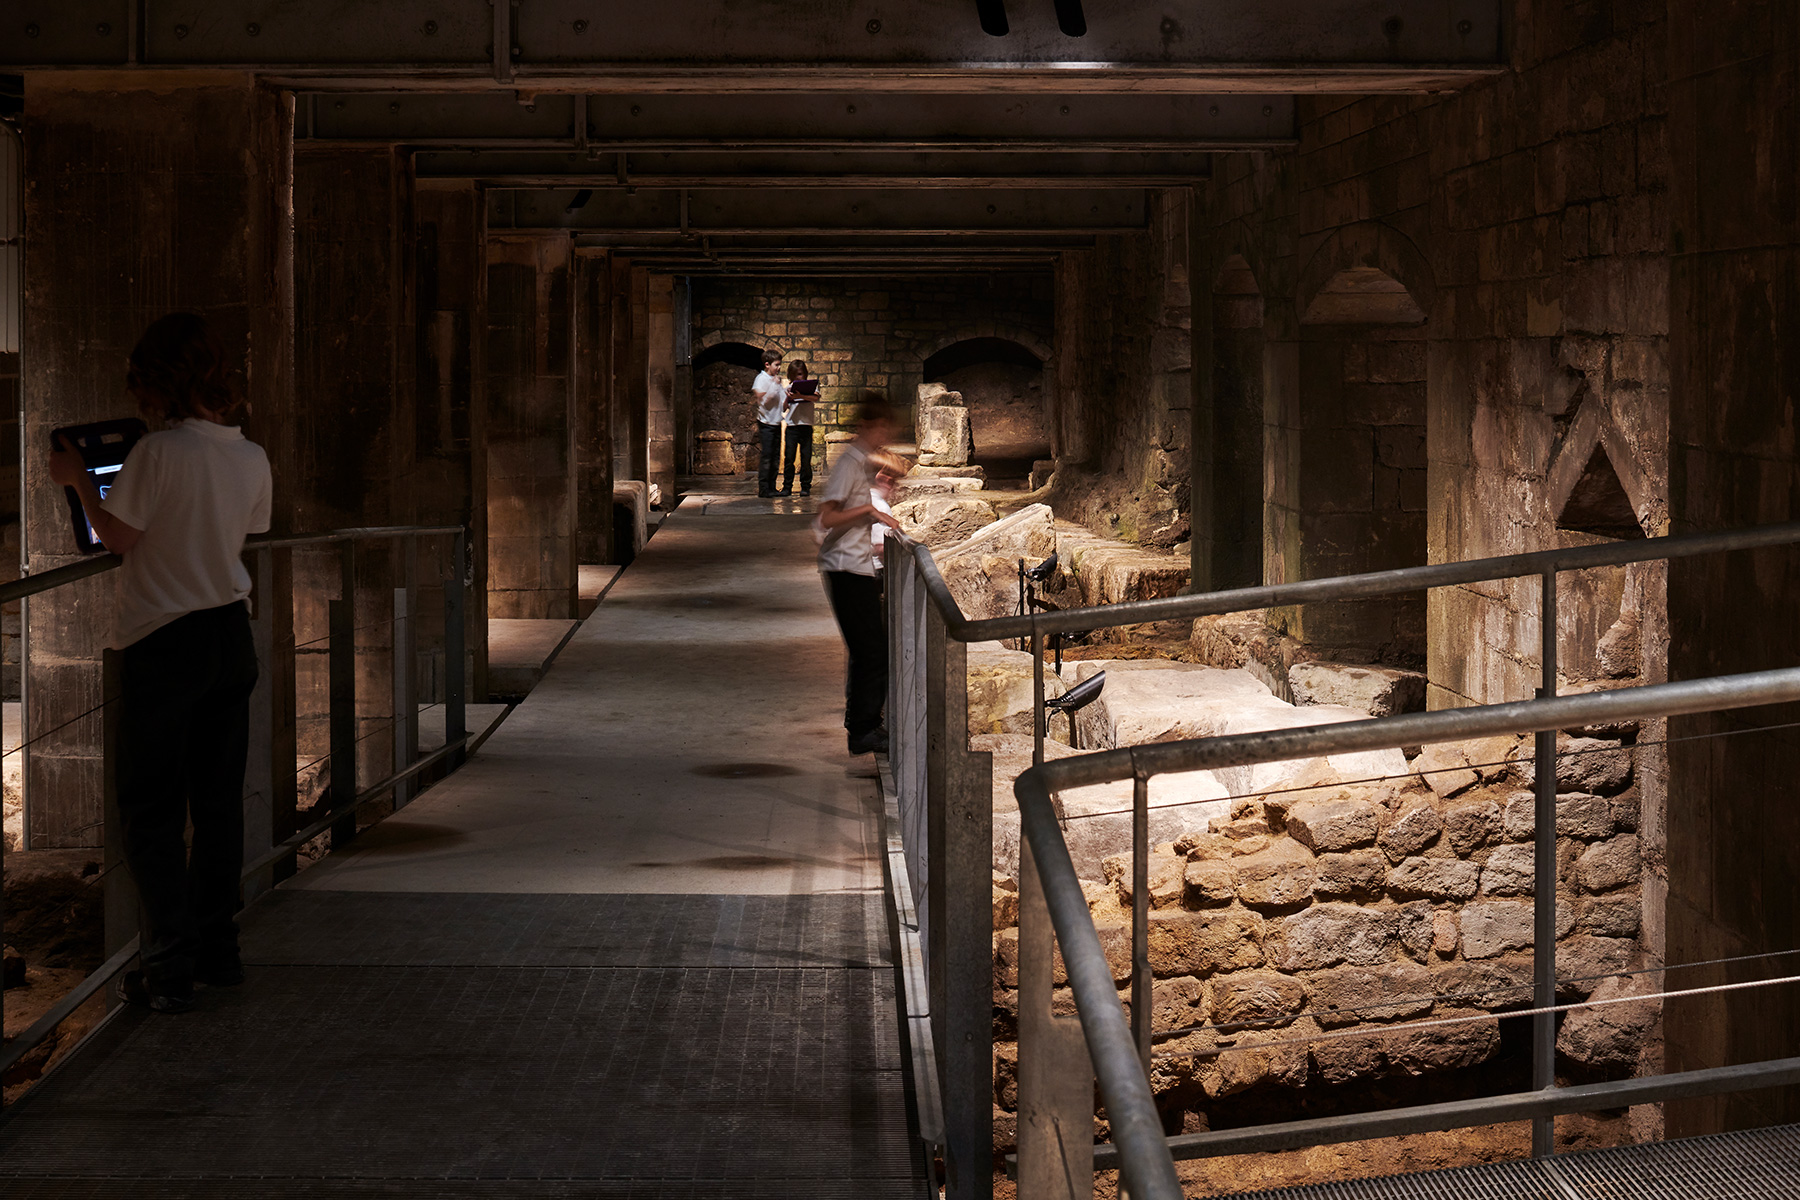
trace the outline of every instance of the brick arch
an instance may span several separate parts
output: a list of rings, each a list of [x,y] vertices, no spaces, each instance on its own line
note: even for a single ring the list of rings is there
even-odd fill
[[[1025,348],[1048,366],[1053,352],[1052,347],[1027,330],[1001,323],[984,321],[974,323],[953,333],[945,334],[932,342],[920,344],[917,360],[922,370],[924,362],[953,345],[978,338],[993,338],[1011,341]]]
[[[1319,318],[1308,317],[1339,281],[1348,279],[1379,284],[1380,276],[1400,287],[1408,304],[1400,303],[1400,293],[1388,290],[1395,302],[1389,310],[1396,315],[1374,318],[1377,322],[1416,323],[1425,319],[1432,309],[1436,286],[1428,260],[1411,239],[1386,223],[1369,221],[1338,228],[1315,249],[1300,272],[1296,292],[1297,310],[1303,322]],[[1408,309],[1416,309],[1417,316],[1397,315]]]
[[[788,339],[776,338],[739,328],[709,330],[703,333],[693,347],[695,353],[725,342],[737,342],[756,347],[773,348],[781,352],[785,358],[794,351]]]

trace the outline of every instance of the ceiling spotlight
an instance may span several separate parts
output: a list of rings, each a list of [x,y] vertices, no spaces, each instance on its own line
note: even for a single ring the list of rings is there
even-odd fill
[[[584,188],[577,191],[564,211],[566,215],[574,215],[580,212],[590,201],[593,193],[591,189]]]
[[[992,36],[1005,36],[1009,31],[1009,25],[1005,9],[1004,0],[977,0],[976,4],[983,31]]]

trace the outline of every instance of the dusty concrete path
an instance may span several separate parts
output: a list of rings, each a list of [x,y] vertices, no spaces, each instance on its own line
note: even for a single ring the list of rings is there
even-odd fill
[[[732,500],[675,513],[474,762],[368,835],[259,903],[245,919],[247,984],[204,994],[198,1011],[175,1019],[127,1012],[0,1121],[0,1190],[10,1197],[238,1197],[248,1176],[258,1196],[617,1197],[918,1197],[925,1194],[908,1114],[880,871],[879,811],[870,766],[843,753],[841,648],[815,569],[805,515]]]

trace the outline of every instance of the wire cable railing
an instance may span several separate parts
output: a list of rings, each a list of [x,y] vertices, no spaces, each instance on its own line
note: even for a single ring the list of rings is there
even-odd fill
[[[356,810],[390,792],[399,808],[417,779],[436,768],[455,769],[478,749],[494,726],[475,737],[467,731],[464,666],[466,590],[472,581],[464,527],[444,525],[363,527],[309,535],[258,536],[247,541],[244,553],[252,568],[252,635],[263,670],[251,702],[255,738],[245,790],[246,826],[268,832],[268,849],[250,856],[241,873],[251,900],[272,886],[271,872],[319,834],[330,830],[334,846],[355,835]],[[300,549],[329,550],[337,557],[337,597],[327,597],[328,641],[330,751],[311,762],[279,761],[274,722],[280,719],[271,689],[275,679],[293,681],[292,658],[311,643],[284,644],[275,636],[277,612],[288,614],[295,598],[276,589],[275,554]],[[442,582],[444,606],[442,638],[444,698],[420,707],[414,699],[417,556],[410,548],[430,536],[452,539]],[[106,960],[0,1052],[0,1074],[13,1068],[132,961],[139,947],[135,927],[119,927],[114,917],[135,918],[136,905],[109,897]],[[346,788],[354,794],[300,828],[284,834],[276,796],[289,797],[287,824],[297,824],[291,802],[299,776],[323,764],[351,782],[359,776],[359,752],[373,737],[394,733],[394,768],[366,786]],[[385,627],[393,629],[393,716],[368,729],[358,730],[356,652],[359,635]],[[353,616],[358,585],[358,546],[386,539],[408,549],[395,557],[394,613],[391,621],[355,624]],[[21,600],[103,574],[122,564],[118,556],[102,555],[0,584],[0,603]],[[118,700],[116,653],[108,650],[101,660],[105,700],[8,749],[0,758],[24,752],[77,724],[106,712]],[[109,782],[101,828],[106,832],[103,868],[88,882],[107,892],[130,885],[121,865]],[[418,714],[444,707],[444,744],[420,754],[416,734]],[[102,740],[103,774],[110,781],[115,732],[109,715]],[[290,667],[281,671],[267,670],[273,657],[286,654]]]
[[[1800,668],[1558,696],[1557,583],[1561,572],[1800,543],[1797,523],[1586,546],[1285,584],[978,620],[965,618],[925,546],[896,538],[909,553],[889,556],[891,757],[915,880],[924,880],[920,927],[935,930],[927,941],[938,1043],[969,1047],[943,1074],[947,1159],[971,1173],[985,1166],[991,1111],[956,1094],[991,1069],[991,971],[992,905],[987,874],[992,854],[991,761],[969,750],[963,677],[968,643],[1026,638],[1034,658],[1034,759],[1013,785],[1020,812],[1019,935],[1020,1109],[1018,1167],[1021,1190],[1066,1197],[1093,1168],[1118,1167],[1133,1198],[1171,1200],[1181,1194],[1170,1146],[1193,1147],[1165,1136],[1148,1079],[1152,1050],[1148,954],[1148,792],[1152,777],[1503,735],[1533,734],[1534,897],[1556,895],[1557,730],[1800,701]],[[1044,761],[1044,648],[1050,635],[1328,601],[1364,599],[1535,575],[1539,585],[1541,686],[1535,700],[1111,749]],[[1531,1020],[1532,1098],[1491,1097],[1416,1116],[1429,1129],[1530,1116],[1534,1154],[1550,1154],[1555,1113],[1638,1102],[1617,1098],[1710,1094],[1800,1079],[1800,1059],[1571,1088],[1555,1086],[1556,991],[1556,905],[1533,900],[1532,1007],[1512,1015]],[[1066,819],[1128,813],[1133,817],[1131,1017],[1127,1017],[1063,834]],[[1063,814],[1054,797],[1067,789],[1128,781],[1133,784],[1133,806],[1108,813]],[[1059,945],[1081,1030],[1073,1044],[1049,1011],[1052,952]],[[1115,1146],[1092,1147],[1092,1084],[1075,1078],[1083,1054],[1092,1063]],[[1261,1148],[1306,1135],[1283,1125]],[[1233,1131],[1232,1146],[1250,1145],[1246,1131]],[[1690,740],[1665,737],[1631,749]],[[1679,995],[1716,994],[1711,984]],[[1157,807],[1220,802],[1210,797]]]

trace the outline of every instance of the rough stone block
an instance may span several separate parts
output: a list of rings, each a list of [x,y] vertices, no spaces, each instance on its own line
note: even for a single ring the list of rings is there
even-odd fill
[[[1503,831],[1503,814],[1498,805],[1488,799],[1449,808],[1444,814],[1444,824],[1448,841],[1457,854],[1465,856],[1486,845]]]
[[[915,464],[906,478],[910,480],[937,478],[969,478],[985,482],[985,468],[975,464],[969,464],[952,466]]]
[[[1150,914],[1148,946],[1152,972],[1158,976],[1205,974],[1256,967],[1264,964],[1264,918],[1253,912],[1235,908],[1198,912],[1163,910]]]
[[[1150,902],[1152,909],[1175,907],[1181,903],[1185,890],[1184,871],[1187,864],[1183,857],[1176,855],[1171,844],[1153,845],[1148,857],[1147,870]],[[1132,854],[1128,852],[1107,857],[1102,864],[1105,878],[1115,886],[1122,904],[1129,905],[1134,902],[1134,890]]]
[[[1644,1047],[1661,1015],[1661,1001],[1646,999],[1638,1002],[1614,1003],[1600,1007],[1572,1012],[1565,1017],[1556,1042],[1558,1052],[1588,1067],[1612,1070],[1630,1070],[1637,1066]],[[1590,993],[1593,1000],[1615,1000],[1629,996],[1648,996],[1657,991],[1653,975],[1604,980]]]
[[[1234,871],[1228,863],[1217,861],[1188,862],[1184,872],[1185,903],[1194,908],[1216,907],[1230,904],[1236,894]]]
[[[1441,797],[1451,797],[1476,785],[1480,778],[1469,766],[1470,760],[1457,743],[1427,745],[1411,765],[1431,790]]]
[[[1222,1053],[1217,1060],[1218,1080],[1216,1095],[1230,1095],[1262,1083],[1298,1088],[1306,1085],[1310,1060],[1307,1045],[1283,1045],[1266,1050],[1255,1049],[1262,1042],[1284,1041],[1318,1031],[1311,1020],[1303,1019],[1294,1024],[1290,1030],[1245,1033],[1237,1039],[1239,1048]]]
[[[916,392],[918,407],[922,410],[944,404],[960,406],[964,401],[960,393],[952,391],[943,383],[925,383],[919,385]]]
[[[1463,911],[1460,923],[1462,951],[1465,959],[1476,960],[1495,957],[1506,951],[1529,948],[1534,942],[1533,905],[1512,900],[1470,903]]]
[[[1577,926],[1585,933],[1614,938],[1636,938],[1641,928],[1641,897],[1634,895],[1616,897],[1584,898],[1576,902]]]
[[[1514,1007],[1531,999],[1533,986],[1533,961],[1530,955],[1515,955],[1478,961],[1448,963],[1432,970],[1433,987],[1440,1000],[1483,1008]]]
[[[1268,936],[1265,946],[1272,966],[1289,971],[1322,969],[1342,964],[1373,965],[1394,960],[1399,948],[1399,921],[1396,913],[1341,903],[1321,903],[1278,922]]]
[[[1610,796],[1622,791],[1630,784],[1633,773],[1633,750],[1609,739],[1558,737],[1557,784],[1559,792],[1577,792]],[[1514,769],[1527,785],[1533,784],[1537,775],[1530,742],[1525,742],[1517,749]]]
[[[1607,841],[1596,843],[1581,853],[1576,865],[1577,881],[1584,890],[1595,892],[1607,891],[1638,882],[1641,868],[1639,840],[1636,835],[1624,835]]]
[[[968,409],[959,406],[937,405],[922,410],[918,416],[919,462],[924,465],[945,465],[958,466],[967,464],[973,451]]]
[[[1389,1062],[1400,1072],[1411,1075],[1458,1069],[1478,1064],[1491,1058],[1499,1050],[1500,1038],[1497,1018],[1488,1017],[1479,1021],[1409,1031],[1403,1036],[1391,1036],[1387,1043]],[[1435,1015],[1441,1018],[1473,1015],[1476,1010],[1442,1010]]]
[[[1492,851],[1482,869],[1480,890],[1483,895],[1516,896],[1529,896],[1533,894],[1535,882],[1535,850],[1531,844],[1501,846]]]
[[[1291,840],[1281,838],[1260,852],[1236,858],[1232,862],[1235,893],[1240,901],[1250,907],[1260,909],[1283,909],[1310,902],[1315,880],[1314,858]]]
[[[1311,662],[1294,665],[1289,670],[1289,682],[1295,704],[1303,706],[1325,704],[1357,709],[1378,717],[1423,710],[1426,678],[1418,673],[1382,668]]]
[[[732,444],[732,435],[729,431],[713,430],[695,434],[695,455],[691,473],[698,475],[735,475],[741,471],[741,464]]]
[[[1205,1018],[1206,989],[1204,984],[1192,977],[1177,977],[1168,979],[1154,980],[1152,988],[1152,1027],[1154,1032],[1168,1032],[1202,1023]]]
[[[1593,842],[1610,836],[1614,828],[1613,806],[1606,798],[1577,793],[1558,796],[1556,808],[1557,814],[1557,832],[1560,837],[1571,837]]]
[[[1587,996],[1609,977],[1630,969],[1638,950],[1636,939],[1607,937],[1588,934],[1578,934],[1563,941],[1558,947],[1557,970],[1559,996]]]
[[[1267,970],[1256,970],[1235,973],[1211,980],[1211,1019],[1220,1024],[1254,1023],[1282,1023],[1300,1010],[1306,999],[1307,989],[1299,980]]]
[[[1387,1021],[1419,1017],[1429,1012],[1436,1001],[1431,973],[1424,967],[1404,960],[1376,967],[1343,967],[1306,975],[1307,1005],[1322,1028],[1336,1028],[1364,1021]]]
[[[1034,727],[1034,670],[1032,657],[1028,652],[1003,649],[971,648],[967,652],[968,729],[971,737],[987,734],[1010,734],[1032,735]],[[1066,688],[1061,679],[1046,670],[1045,677],[1045,696],[1051,698],[1062,695]]]
[[[1341,851],[1367,846],[1374,842],[1378,831],[1378,811],[1375,805],[1345,793],[1325,798],[1302,800],[1289,808],[1286,818],[1287,830],[1294,840],[1316,852]]]
[[[893,514],[908,536],[934,549],[963,541],[996,519],[994,508],[984,500],[967,494],[926,495],[894,505]]]
[[[1534,838],[1536,821],[1535,795],[1528,790],[1509,794],[1505,801],[1503,815],[1503,831],[1506,838],[1512,842]]]
[[[1322,897],[1374,897],[1384,888],[1388,865],[1382,854],[1374,850],[1364,849],[1341,853],[1330,853],[1318,856],[1316,863],[1315,893]]]
[[[1480,868],[1477,864],[1459,859],[1415,857],[1405,859],[1388,872],[1387,889],[1396,896],[1408,898],[1420,897],[1437,900],[1463,900],[1474,896],[1479,885]]]
[[[1443,827],[1442,815],[1434,804],[1424,799],[1406,801],[1399,813],[1379,835],[1378,845],[1390,861],[1397,862],[1424,849],[1437,839]]]

